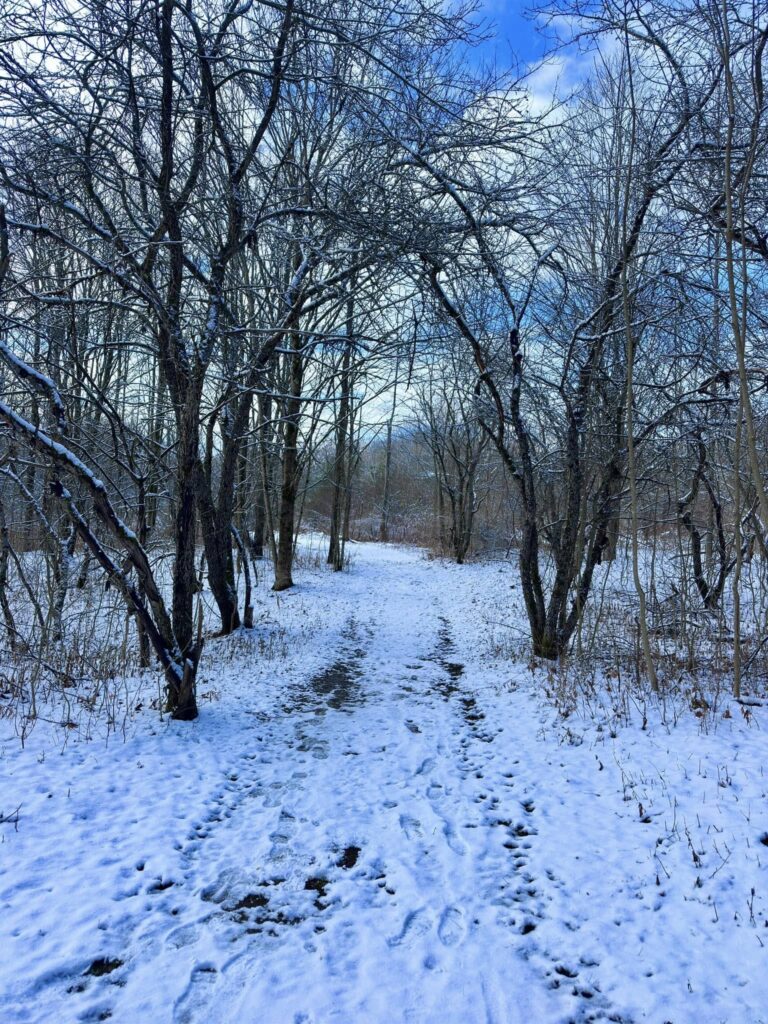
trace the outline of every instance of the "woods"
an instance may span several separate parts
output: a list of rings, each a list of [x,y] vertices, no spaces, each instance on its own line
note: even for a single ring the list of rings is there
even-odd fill
[[[458,0],[0,0],[0,951],[0,1016],[10,1024],[113,1020],[114,1024],[643,1024],[760,1024],[766,1007],[768,682],[768,116],[765,86],[768,0],[543,0],[536,6]]]
[[[121,648],[122,667],[161,668],[169,713],[184,720],[196,717],[196,676],[206,636],[253,628],[256,588],[291,589],[297,534],[309,524],[328,533],[328,565],[343,570],[351,538],[424,542],[461,563],[474,555],[513,551],[534,657],[561,660],[600,630],[596,584],[624,550],[632,563],[626,615],[638,639],[633,657],[653,689],[669,685],[690,635],[670,628],[668,609],[680,603],[689,623],[702,616],[730,650],[721,667],[738,695],[747,666],[751,685],[763,671],[766,587],[765,316],[766,9],[657,2],[554,3],[538,13],[585,66],[574,88],[544,96],[535,86],[542,69],[563,62],[558,49],[522,74],[487,70],[467,56],[483,35],[476,11],[411,1],[394,9],[375,0],[340,5],[111,2],[76,7],[60,2],[6,6],[0,60],[0,253],[2,389],[0,451],[0,594],[3,662],[30,661],[53,688],[85,673],[89,647]],[[119,595],[122,610],[97,626],[90,594]]]

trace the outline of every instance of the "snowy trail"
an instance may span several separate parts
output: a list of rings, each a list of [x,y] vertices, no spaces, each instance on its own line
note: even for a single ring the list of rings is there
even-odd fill
[[[287,650],[270,657],[266,626],[257,637],[210,644],[204,669],[214,697],[194,725],[159,724],[147,713],[125,744],[72,743],[59,754],[40,727],[26,751],[2,744],[3,800],[24,805],[18,832],[5,831],[0,849],[0,1020],[159,1022],[492,1024],[606,1021],[760,1022],[768,994],[762,933],[765,911],[765,740],[760,730],[730,722],[714,735],[699,735],[695,728],[632,730],[609,737],[601,724],[585,723],[578,743],[565,744],[546,705],[531,696],[528,671],[491,658],[484,633],[487,595],[498,583],[498,566],[452,566],[426,561],[414,550],[361,545],[349,576],[309,571],[273,615],[288,625],[269,634]]]

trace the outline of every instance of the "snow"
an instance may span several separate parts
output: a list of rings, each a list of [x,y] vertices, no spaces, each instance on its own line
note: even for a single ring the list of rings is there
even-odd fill
[[[65,432],[67,422],[66,409],[58,389],[52,379],[39,371],[17,356],[13,352],[4,342],[0,341],[0,355],[22,379],[30,381],[37,390],[47,395],[56,413],[58,430]]]
[[[52,439],[49,435],[18,414],[5,403],[0,401],[0,414],[12,424],[18,427],[28,435],[32,437],[46,450],[61,461],[65,463],[83,479],[87,480],[93,489],[102,492],[106,491],[103,482],[97,478],[87,466],[68,448]]]
[[[194,724],[161,720],[149,707],[158,676],[147,677],[140,711],[127,720],[125,736],[94,739],[39,722],[22,749],[8,721],[0,721],[0,811],[13,819],[0,824],[0,1015],[4,1024],[77,1021],[397,1024],[519,1024],[592,1020],[753,1024],[768,1019],[766,864],[766,740],[759,709],[727,702],[704,720],[689,710],[597,696],[558,718],[549,695],[561,685],[556,672],[499,656],[492,623],[520,615],[513,567],[498,563],[457,566],[427,559],[416,548],[353,544],[351,571],[336,575],[307,554],[295,590],[275,596],[259,586],[256,630],[207,644],[201,665],[201,716]]]

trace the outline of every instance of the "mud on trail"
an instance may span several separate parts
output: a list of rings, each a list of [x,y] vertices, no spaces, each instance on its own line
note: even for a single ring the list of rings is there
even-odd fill
[[[327,709],[350,712],[365,700],[362,663],[365,653],[361,644],[362,634],[361,628],[354,618],[350,618],[341,633],[341,643],[335,654],[336,660],[310,678],[291,688],[282,709],[286,714],[311,710],[322,715]]]

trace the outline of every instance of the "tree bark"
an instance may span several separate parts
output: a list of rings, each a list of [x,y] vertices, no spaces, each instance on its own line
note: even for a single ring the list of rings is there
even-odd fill
[[[294,522],[299,473],[298,443],[301,411],[301,397],[303,378],[303,366],[302,341],[300,333],[294,330],[291,334],[291,353],[289,364],[289,387],[285,407],[283,430],[283,452],[279,518],[279,533],[276,553],[274,591],[283,591],[293,586],[292,571],[294,547]]]

